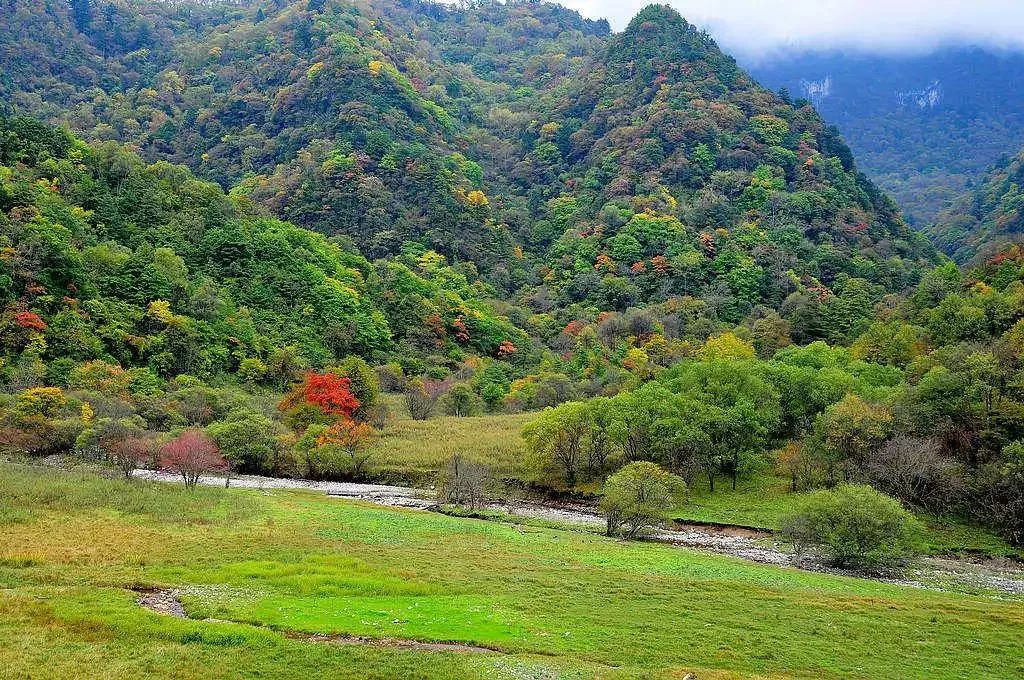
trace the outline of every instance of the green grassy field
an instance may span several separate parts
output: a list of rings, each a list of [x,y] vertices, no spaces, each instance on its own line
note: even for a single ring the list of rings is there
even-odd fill
[[[136,483],[0,463],[0,665],[6,677],[341,677],[378,678],[682,677],[691,671],[701,678],[1009,678],[1024,675],[1024,604],[1020,602],[934,592],[850,578],[771,567],[664,546],[620,542],[592,535],[380,508],[298,492],[201,489],[192,494],[177,486]],[[345,633],[373,637],[465,642],[495,649],[493,653],[437,652],[368,645],[316,644],[293,636],[311,633]],[[180,587],[189,617],[223,619],[231,623],[173,619],[139,608],[133,589],[142,587]]]

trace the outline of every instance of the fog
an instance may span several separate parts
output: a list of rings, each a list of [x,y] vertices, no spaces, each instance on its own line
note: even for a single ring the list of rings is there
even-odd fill
[[[954,45],[974,45],[997,48],[1024,49],[1024,0],[669,0],[671,4],[688,20],[709,31],[725,49],[749,60],[791,50],[824,49],[857,49],[874,52],[924,52],[937,46]],[[561,0],[565,4],[592,18],[607,18],[615,30],[621,30],[646,3],[640,0]]]

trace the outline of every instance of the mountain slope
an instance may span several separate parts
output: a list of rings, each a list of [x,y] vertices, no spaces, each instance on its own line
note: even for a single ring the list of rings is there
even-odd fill
[[[1015,156],[1004,160],[990,170],[979,185],[959,198],[950,208],[941,212],[934,223],[928,226],[926,231],[936,243],[958,261],[963,262],[987,258],[1009,243],[1020,243],[1024,238],[1024,194],[1020,191],[1024,181],[1024,150]]]
[[[1,55],[10,65],[0,86],[17,110],[67,124],[91,139],[115,138],[137,148],[146,159],[177,161],[279,216],[329,235],[345,235],[366,257],[383,258],[435,249],[457,261],[471,261],[500,294],[535,313],[532,330],[542,337],[572,321],[687,296],[703,299],[706,329],[737,322],[763,306],[792,314],[856,281],[875,299],[914,283],[936,257],[929,245],[902,223],[893,204],[858,173],[848,148],[809,106],[796,107],[759,86],[710,40],[665,6],[650,6],[621,35],[554,4],[486,2],[460,8],[418,2],[306,0],[270,3],[151,3],[134,0],[93,0],[84,16],[63,3],[48,3],[40,13],[26,0],[11,0],[14,30],[0,36]],[[65,42],[70,45],[62,59],[46,58]]]
[[[77,362],[100,359],[170,378],[183,373],[210,379],[238,371],[248,358],[287,371],[289,365],[325,366],[352,353],[379,361],[398,355],[407,361],[442,351],[494,354],[505,340],[524,348],[526,336],[484,302],[491,292],[486,286],[447,266],[435,252],[376,265],[326,237],[260,214],[247,199],[225,195],[218,186],[195,179],[187,169],[164,162],[148,165],[116,144],[86,145],[66,133],[23,118],[0,119],[0,377],[15,384],[33,384],[44,363],[57,372]]]
[[[921,55],[868,54],[853,52],[788,53],[751,65],[752,74],[769,88],[786,88],[795,96],[808,98],[828,121],[838,127],[851,146],[861,167],[883,188],[892,194],[914,224],[925,226],[1007,150],[1024,146],[1024,54],[947,46]]]

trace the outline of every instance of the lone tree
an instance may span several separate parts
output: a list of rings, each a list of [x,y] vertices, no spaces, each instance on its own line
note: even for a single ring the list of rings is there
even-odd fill
[[[161,469],[182,475],[186,488],[193,490],[202,474],[210,472],[226,470],[228,466],[214,441],[198,430],[186,430],[177,437],[163,445],[160,449],[158,462]]]
[[[491,475],[490,469],[482,463],[467,459],[456,453],[446,464],[441,474],[438,487],[438,498],[441,503],[466,506],[473,509],[481,506],[485,499],[487,485]]]
[[[782,537],[793,543],[798,552],[811,548],[818,550],[834,565],[861,569],[894,566],[918,554],[920,526],[917,520],[894,499],[865,485],[841,485],[831,490],[822,490],[809,494],[802,507],[780,520]]]
[[[119,468],[126,479],[130,479],[137,468],[151,459],[155,450],[151,441],[141,437],[126,437],[109,443],[106,447],[111,461]]]
[[[645,461],[638,461],[626,465],[606,480],[604,494],[600,506],[606,516],[607,526],[606,532],[608,536],[619,535],[625,538],[633,538],[655,526],[665,518],[667,511],[682,501],[686,492],[685,481],[653,463]]]

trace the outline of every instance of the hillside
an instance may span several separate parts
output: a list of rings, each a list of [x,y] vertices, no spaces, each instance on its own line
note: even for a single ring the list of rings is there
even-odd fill
[[[208,380],[245,371],[244,366],[263,366],[267,371],[256,380],[285,386],[299,367],[322,367],[353,353],[380,362],[399,352],[407,362],[443,350],[494,354],[504,340],[527,348],[526,336],[485,302],[491,290],[467,271],[450,269],[437,254],[373,265],[345,244],[262,214],[245,198],[225,195],[217,185],[198,180],[185,168],[162,161],[149,165],[113,142],[89,146],[66,133],[24,118],[0,119],[0,299],[3,334],[0,374],[15,385],[32,385],[36,380],[61,381],[76,363],[103,360],[138,371],[137,380],[162,380],[185,374]],[[426,337],[423,327],[431,319],[437,333]],[[460,341],[447,331],[458,325],[465,334]]]
[[[139,149],[145,159],[186,163],[199,175],[254,200],[276,215],[325,234],[350,235],[367,258],[394,256],[413,242],[475,265],[498,292],[545,315],[555,307],[558,323],[687,294],[713,300],[710,322],[739,320],[760,303],[777,308],[789,294],[835,283],[841,275],[862,278],[893,292],[913,283],[934,256],[922,239],[902,225],[893,204],[857,173],[848,149],[809,107],[796,108],[756,85],[734,62],[672,10],[652,5],[621,35],[555,5],[480,3],[462,9],[424,3],[284,2],[271,4],[92,2],[82,16],[57,3],[32,13],[26,0],[15,0],[14,29],[0,38],[9,69],[0,87],[17,111],[69,125],[88,139],[116,139]],[[59,60],[49,40],[72,45]]]
[[[964,263],[975,262],[991,257],[1010,243],[1020,243],[1024,230],[1024,196],[1019,192],[1024,180],[1024,151],[1011,158],[1006,158],[989,170],[976,187],[964,194],[947,209],[939,213],[934,223],[927,226],[926,231],[939,246],[957,260]]]
[[[914,225],[924,228],[1008,150],[1024,146],[1024,54],[974,48],[941,47],[923,54],[896,54],[849,52],[787,52],[750,65],[755,78],[772,89],[786,88],[793,96],[809,99],[828,122],[837,126],[850,145],[861,168],[886,191],[892,195]]]

